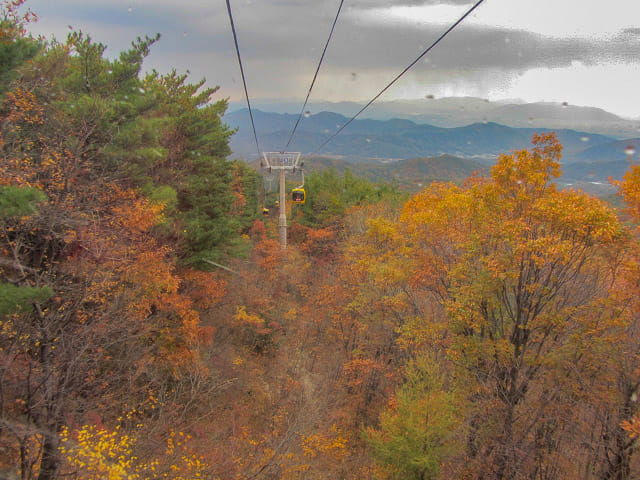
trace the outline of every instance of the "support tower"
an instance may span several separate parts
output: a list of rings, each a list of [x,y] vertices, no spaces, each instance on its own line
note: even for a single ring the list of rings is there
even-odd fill
[[[279,237],[282,248],[287,248],[287,230],[286,207],[285,177],[286,173],[295,173],[297,169],[301,168],[299,163],[301,154],[300,152],[263,152],[264,162],[263,167],[270,172],[279,170]]]

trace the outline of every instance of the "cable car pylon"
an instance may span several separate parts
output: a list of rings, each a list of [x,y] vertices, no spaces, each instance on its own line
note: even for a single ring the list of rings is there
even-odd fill
[[[263,156],[266,170],[270,172],[275,170],[279,170],[279,221],[278,225],[281,248],[286,249],[287,245],[287,230],[286,207],[286,192],[285,177],[288,172],[294,173],[303,166],[300,162],[301,152],[263,152]],[[305,192],[300,186],[297,190],[302,190],[302,202],[297,202],[294,198],[294,203],[304,203]],[[299,192],[296,196],[299,196]]]

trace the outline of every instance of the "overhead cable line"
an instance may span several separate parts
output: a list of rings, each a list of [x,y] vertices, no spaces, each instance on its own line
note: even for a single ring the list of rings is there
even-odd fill
[[[256,145],[258,155],[258,159],[260,159],[262,155],[257,136],[256,131],[253,115],[250,103],[248,91],[239,48],[233,17],[230,4],[230,0],[226,0],[228,14],[234,39],[234,42],[236,51],[241,74],[244,88],[245,96],[247,104],[254,137]]]
[[[359,111],[343,125],[331,136],[326,140],[317,148],[308,155],[312,155],[316,153],[324,147],[373,103],[395,83],[400,78],[408,71],[428,53],[443,39],[473,12],[485,0],[480,0],[461,17],[453,24],[434,42],[410,64],[401,72],[386,86],[374,97]]]
[[[311,92],[316,80],[327,49],[330,42],[338,19],[344,2],[344,0],[341,0],[334,20],[328,37],[314,75],[303,105],[286,145],[282,151],[283,152],[288,148],[292,140],[298,126],[305,111],[306,106],[308,102]]]

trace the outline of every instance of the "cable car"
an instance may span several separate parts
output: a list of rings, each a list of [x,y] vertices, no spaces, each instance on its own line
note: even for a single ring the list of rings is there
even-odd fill
[[[292,199],[293,203],[298,204],[304,204],[306,199],[306,193],[304,189],[299,187],[297,188],[292,189]]]

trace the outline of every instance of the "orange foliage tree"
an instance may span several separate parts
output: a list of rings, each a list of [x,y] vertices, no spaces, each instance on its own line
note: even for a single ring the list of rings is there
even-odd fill
[[[576,441],[591,427],[596,412],[584,410],[580,418],[567,421],[578,397],[586,400],[584,378],[588,374],[612,372],[596,368],[612,352],[610,340],[625,337],[623,322],[609,301],[629,237],[613,211],[596,199],[576,191],[558,191],[552,180],[558,176],[561,147],[553,135],[534,136],[534,148],[500,156],[489,178],[472,178],[465,187],[437,183],[408,202],[401,218],[402,239],[397,248],[404,248],[411,265],[409,283],[427,313],[402,326],[403,342],[411,352],[425,351],[448,372],[450,380],[442,384],[446,392],[467,392],[466,429],[460,444],[467,446],[456,455],[454,474],[466,478],[573,478],[586,469],[596,471],[602,466],[590,446],[581,450]],[[602,395],[606,395],[606,379],[601,379]],[[448,455],[438,460],[444,464],[453,460]]]

